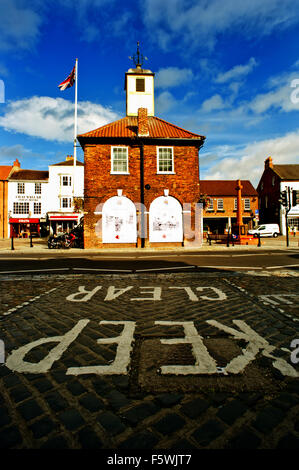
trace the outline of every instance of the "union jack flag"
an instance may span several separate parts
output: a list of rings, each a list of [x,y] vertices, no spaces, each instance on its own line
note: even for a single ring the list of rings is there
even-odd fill
[[[76,67],[74,66],[71,73],[70,74],[65,80],[58,85],[58,86],[60,89],[62,91],[68,88],[73,86],[75,81],[75,75],[76,75],[75,71]]]

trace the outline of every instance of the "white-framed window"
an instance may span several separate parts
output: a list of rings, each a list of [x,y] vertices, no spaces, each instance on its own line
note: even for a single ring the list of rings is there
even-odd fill
[[[249,211],[251,210],[250,203],[250,198],[245,198],[244,201],[244,209],[245,211]]]
[[[272,186],[276,185],[275,184],[275,175],[273,175],[272,178]]]
[[[33,212],[35,215],[40,214],[41,214],[41,203],[39,202],[34,202],[34,205]]]
[[[13,205],[13,213],[15,214],[22,215],[26,214],[27,216],[29,213],[29,202],[14,202]]]
[[[207,207],[207,211],[213,211],[214,209],[214,201],[211,197],[211,199],[209,199],[209,203]]]
[[[234,209],[236,212],[237,208],[237,198],[235,198],[234,201]]]
[[[217,199],[217,211],[224,211],[224,206],[223,199]]]
[[[35,183],[35,194],[41,194],[41,183]]]
[[[173,148],[171,147],[158,147],[157,150],[157,173],[168,174],[174,174],[174,161]]]
[[[60,201],[60,204],[61,208],[71,208],[72,206],[72,198],[66,197],[62,197]]]
[[[62,175],[60,181],[60,185],[63,186],[71,186],[72,182],[72,177],[68,175]]]
[[[127,174],[129,173],[128,162],[128,148],[126,147],[112,147],[111,150],[111,174]]]
[[[17,193],[20,194],[25,194],[25,183],[18,183],[17,186]]]

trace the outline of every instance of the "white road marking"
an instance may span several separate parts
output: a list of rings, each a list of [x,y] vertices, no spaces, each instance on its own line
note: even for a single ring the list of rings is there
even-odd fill
[[[28,301],[24,302],[21,304],[8,310],[2,314],[0,316],[1,319],[1,316],[6,316],[18,310],[27,305],[31,304],[35,301],[41,298],[41,297],[50,293],[57,289],[58,287],[54,288],[53,288],[48,291],[44,292],[44,293],[34,297]]]

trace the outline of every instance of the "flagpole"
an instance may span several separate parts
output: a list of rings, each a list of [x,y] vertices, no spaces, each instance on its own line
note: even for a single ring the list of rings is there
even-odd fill
[[[77,99],[78,91],[77,93],[78,87],[77,89],[78,83],[78,60],[76,57],[75,70],[75,101],[74,122],[74,150],[73,167],[74,171],[73,180],[73,197],[75,197],[75,182],[76,162],[76,157],[77,137]]]

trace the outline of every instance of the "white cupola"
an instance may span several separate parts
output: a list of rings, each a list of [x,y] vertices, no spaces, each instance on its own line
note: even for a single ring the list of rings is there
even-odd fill
[[[138,116],[138,108],[146,108],[148,116],[154,116],[154,72],[142,68],[143,61],[144,59],[139,50],[139,42],[137,42],[137,53],[131,59],[134,61],[135,67],[128,70],[125,75],[126,105],[126,116]]]

